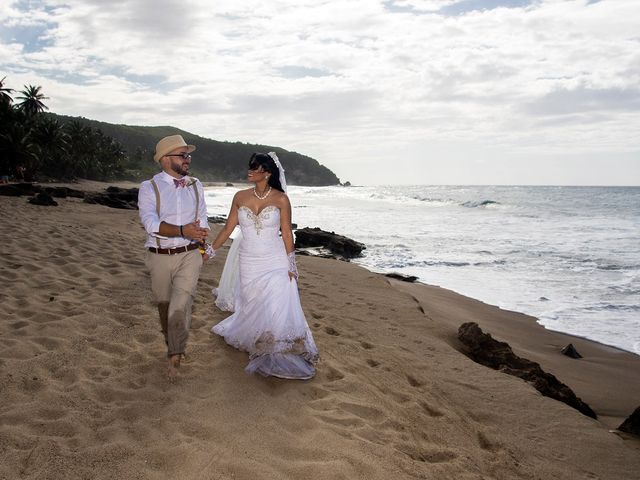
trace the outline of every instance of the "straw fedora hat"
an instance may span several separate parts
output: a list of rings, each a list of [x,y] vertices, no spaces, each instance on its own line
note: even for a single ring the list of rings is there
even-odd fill
[[[196,147],[193,145],[188,145],[185,141],[181,135],[173,135],[162,138],[156,145],[154,157],[153,157],[156,162],[159,162],[162,157],[173,150],[182,147],[187,147],[187,152],[190,153],[196,150]]]

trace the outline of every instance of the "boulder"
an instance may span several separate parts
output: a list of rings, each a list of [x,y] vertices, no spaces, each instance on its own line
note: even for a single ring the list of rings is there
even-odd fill
[[[49,194],[45,193],[39,193],[28,200],[28,202],[35,205],[48,206],[58,206],[58,204]]]
[[[84,198],[85,194],[84,192],[66,187],[44,187],[44,192],[50,195],[55,198],[65,198],[69,197],[80,198]]]
[[[571,358],[577,359],[582,358],[582,356],[575,348],[572,344],[568,344],[568,345],[564,347],[561,349],[561,353]]]
[[[360,256],[362,251],[366,248],[364,244],[334,233],[321,230],[320,228],[312,228],[306,227],[295,231],[295,248],[322,247],[329,251],[333,254],[338,255],[346,259],[352,258]]]
[[[640,436],[640,406],[634,410],[634,411],[618,428],[618,430],[633,434],[639,436]]]
[[[32,196],[43,191],[41,186],[31,183],[17,183],[13,184],[0,185],[0,195],[5,196]]]
[[[208,216],[208,222],[214,224],[225,224],[227,219],[223,216]]]
[[[458,337],[465,347],[463,353],[476,362],[489,367],[520,378],[528,382],[543,395],[561,401],[579,411],[585,415],[595,419],[598,415],[584,402],[566,385],[561,382],[553,375],[543,371],[539,364],[515,355],[508,343],[497,341],[489,334],[483,332],[475,321],[461,324],[458,331]]]
[[[411,283],[414,283],[418,278],[417,276],[413,276],[401,274],[393,272],[392,273],[388,273],[384,276],[391,278]]]
[[[32,196],[41,193],[45,193],[54,198],[65,198],[69,197],[84,198],[84,192],[66,187],[43,187],[43,186],[24,182],[26,183],[20,183],[4,185],[0,186],[0,195],[11,196]]]
[[[105,193],[86,193],[84,199],[85,203],[96,204],[100,204],[111,208],[126,209],[137,209],[138,188],[125,189],[118,187],[111,186],[106,189]]]

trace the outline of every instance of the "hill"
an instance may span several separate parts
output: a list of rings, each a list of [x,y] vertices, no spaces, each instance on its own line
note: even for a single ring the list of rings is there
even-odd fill
[[[204,181],[226,181],[235,182],[245,180],[248,160],[253,152],[276,152],[286,169],[288,183],[298,185],[323,186],[340,184],[340,180],[332,171],[311,157],[277,147],[239,142],[228,142],[209,139],[169,126],[135,126],[114,124],[87,119],[83,117],[73,117],[49,113],[48,115],[64,124],[76,121],[99,130],[121,143],[128,158],[125,164],[125,175],[133,180],[144,178],[157,171],[157,167],[153,161],[153,154],[156,142],[164,136],[178,134],[182,135],[186,142],[197,145],[197,159],[192,168],[192,174]]]

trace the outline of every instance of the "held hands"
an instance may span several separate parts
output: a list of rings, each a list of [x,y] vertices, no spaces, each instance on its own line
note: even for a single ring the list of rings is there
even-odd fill
[[[210,258],[212,258],[216,256],[216,250],[213,249],[211,245],[207,243],[203,243],[199,249],[199,250],[202,255],[203,262],[207,262]]]
[[[201,243],[205,242],[208,236],[209,230],[205,228],[199,227],[199,222],[196,221],[182,226],[182,236],[186,238],[194,240]]]

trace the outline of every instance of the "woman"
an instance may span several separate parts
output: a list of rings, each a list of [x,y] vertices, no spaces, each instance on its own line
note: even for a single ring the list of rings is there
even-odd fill
[[[246,368],[246,372],[291,379],[309,379],[315,375],[315,364],[318,359],[318,352],[301,307],[297,286],[298,273],[295,261],[293,236],[291,228],[291,206],[286,193],[284,170],[273,152],[268,154],[254,153],[249,161],[248,181],[256,185],[252,188],[237,192],[233,199],[227,222],[212,244],[214,251],[220,248],[233,231],[236,225],[240,226],[242,238],[238,251],[239,259],[239,269],[234,298],[233,314],[212,328],[213,332],[224,337],[227,343],[250,354],[250,361]]]

